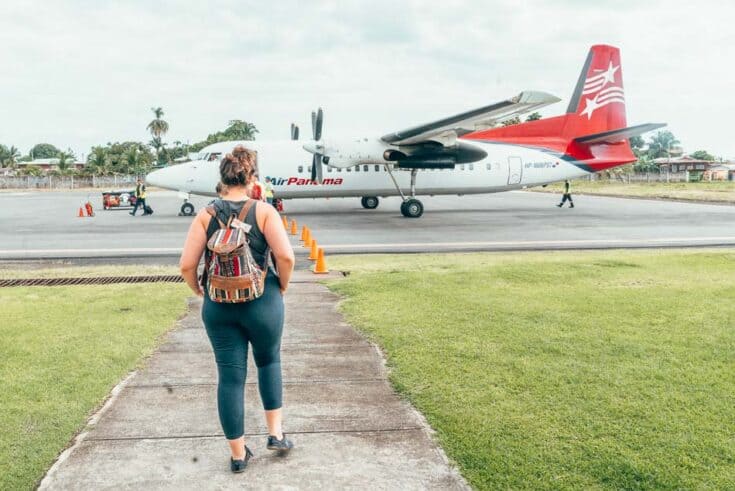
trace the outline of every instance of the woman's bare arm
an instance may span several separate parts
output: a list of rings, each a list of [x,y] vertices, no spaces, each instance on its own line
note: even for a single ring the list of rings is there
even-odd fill
[[[283,293],[287,290],[294,267],[295,263],[294,253],[278,212],[271,205],[259,205],[256,211],[264,221],[260,227],[263,232],[266,239],[273,252],[279,277],[281,292]]]
[[[211,217],[203,208],[191,223],[179,263],[181,274],[187,284],[196,295],[202,296],[203,292],[198,282],[197,273],[197,269],[206,245],[206,230]]]

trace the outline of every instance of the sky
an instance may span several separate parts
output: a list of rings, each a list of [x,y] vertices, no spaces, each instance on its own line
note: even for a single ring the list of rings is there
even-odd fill
[[[85,157],[91,146],[114,141],[150,141],[146,126],[152,118],[151,107],[162,106],[171,129],[163,140],[194,143],[225,127],[231,118],[253,122],[259,129],[258,139],[286,139],[291,121],[300,125],[302,138],[310,133],[310,112],[320,106],[325,110],[324,137],[375,137],[511,97],[525,90],[541,90],[561,97],[563,101],[541,110],[545,117],[563,113],[590,46],[599,43],[620,47],[629,125],[664,121],[688,153],[703,148],[715,155],[735,159],[735,139],[729,123],[735,113],[733,49],[735,45],[735,1],[525,1],[346,1],[129,1],[109,2],[93,0],[20,1],[4,0],[0,5],[0,144],[15,145],[25,154],[35,143],[47,142]]]

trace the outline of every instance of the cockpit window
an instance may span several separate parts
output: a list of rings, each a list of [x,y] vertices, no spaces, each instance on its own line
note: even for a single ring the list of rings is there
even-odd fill
[[[208,154],[206,160],[210,162],[220,160],[221,154],[221,152],[214,152]]]

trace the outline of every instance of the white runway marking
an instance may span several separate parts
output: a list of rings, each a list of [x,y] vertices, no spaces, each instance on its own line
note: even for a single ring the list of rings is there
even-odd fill
[[[475,248],[487,247],[492,248],[534,247],[575,246],[587,246],[599,244],[609,246],[622,245],[648,245],[699,243],[735,243],[735,236],[727,237],[673,238],[629,239],[594,239],[539,241],[490,241],[456,242],[408,243],[380,243],[358,244],[337,244],[323,245],[323,249],[366,249],[407,247],[408,248],[450,248],[454,247]]]
[[[640,239],[609,239],[530,241],[480,241],[458,242],[430,242],[339,244],[322,245],[326,252],[351,251],[358,252],[380,250],[411,250],[422,251],[470,249],[476,250],[511,249],[579,248],[602,248],[651,247],[671,245],[688,245],[699,246],[728,244],[735,246],[735,236],[723,236],[719,237],[702,237],[684,238],[680,237]],[[25,258],[63,256],[68,257],[174,255],[181,254],[182,248],[93,248],[88,249],[12,249],[0,250],[0,258]]]

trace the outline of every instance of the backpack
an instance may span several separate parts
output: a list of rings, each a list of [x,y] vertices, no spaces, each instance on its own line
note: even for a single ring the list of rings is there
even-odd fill
[[[265,263],[261,266],[255,262],[250,248],[248,236],[251,226],[243,221],[256,201],[251,199],[246,202],[237,218],[232,213],[226,224],[219,218],[215,206],[206,207],[207,212],[218,221],[220,226],[208,241],[207,246],[209,254],[205,262],[205,276],[203,284],[211,300],[217,303],[245,303],[256,299],[263,295],[268,267],[268,259],[270,255],[270,246],[265,251]]]

